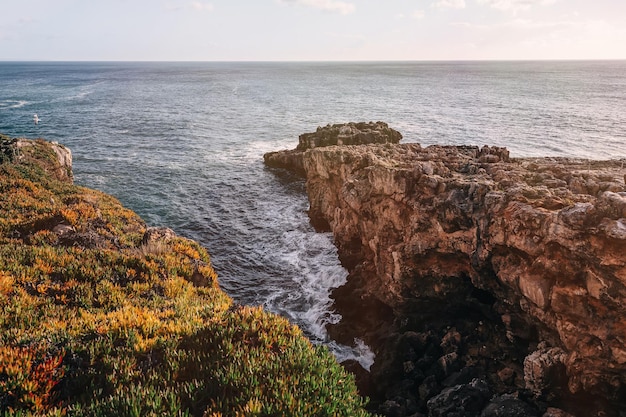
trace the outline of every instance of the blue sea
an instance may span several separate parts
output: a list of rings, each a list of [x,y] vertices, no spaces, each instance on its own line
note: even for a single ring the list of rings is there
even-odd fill
[[[43,138],[65,144],[73,150],[75,183],[108,192],[142,216],[150,225],[171,227],[178,233],[201,242],[209,250],[222,287],[240,304],[262,305],[299,325],[314,342],[328,344],[340,359],[356,358],[367,368],[374,356],[360,340],[347,347],[329,340],[324,326],[341,318],[333,310],[330,291],[346,281],[347,272],[340,266],[331,235],[314,233],[306,213],[308,207],[303,180],[263,167],[262,153],[296,147],[299,135],[327,124],[354,121],[385,121],[404,135],[404,142],[506,146],[514,157],[561,156],[607,159],[626,158],[626,61],[586,62],[408,62],[354,63],[0,63],[0,132],[14,137]],[[39,125],[33,123],[33,114],[39,115]]]

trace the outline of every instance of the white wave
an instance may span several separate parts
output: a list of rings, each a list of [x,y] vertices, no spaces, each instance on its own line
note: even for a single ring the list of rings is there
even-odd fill
[[[375,354],[367,344],[362,340],[358,338],[354,338],[354,346],[348,346],[333,342],[328,343],[329,348],[337,358],[338,362],[343,362],[347,360],[356,360],[365,370],[370,371],[375,359]]]
[[[88,96],[92,94],[94,92],[91,90],[87,90],[78,93],[74,95],[70,96],[69,96],[65,99],[69,101],[75,100],[78,100],[83,99]]]
[[[30,102],[23,100],[3,100],[1,101],[0,102],[0,110],[12,109],[24,107],[25,105],[30,104]]]
[[[375,360],[375,354],[363,340],[355,338],[353,346],[344,345],[331,340],[326,329],[327,324],[337,324],[341,319],[341,315],[335,312],[333,306],[333,301],[330,297],[331,290],[345,284],[347,277],[347,272],[339,263],[335,247],[332,241],[332,234],[311,232],[304,233],[298,230],[294,230],[283,233],[281,246],[292,249],[282,254],[281,259],[299,273],[293,277],[300,290],[295,296],[293,301],[297,301],[298,309],[290,309],[289,314],[294,321],[298,323],[312,336],[315,343],[323,343],[327,345],[338,361],[355,360],[365,369],[369,371]]]
[[[207,153],[203,156],[208,163],[216,162],[232,164],[239,166],[248,166],[254,163],[257,163],[262,160],[265,153],[283,149],[293,149],[297,143],[297,139],[290,138],[290,139],[266,141],[253,141],[247,142],[245,147],[237,146],[229,147],[217,150],[213,149],[211,153]]]

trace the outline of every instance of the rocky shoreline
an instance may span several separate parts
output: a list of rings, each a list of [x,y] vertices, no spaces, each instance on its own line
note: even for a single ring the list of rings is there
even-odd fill
[[[401,135],[381,123],[329,125],[301,138],[297,150],[266,154],[265,161],[268,166],[286,168],[306,178],[311,221],[319,230],[332,230],[343,263],[350,273],[347,284],[334,292],[337,309],[345,319],[328,332],[338,340],[349,344],[354,337],[364,338],[374,349],[378,357],[369,375],[354,364],[344,364],[358,375],[362,392],[372,397],[372,409],[387,416],[623,416],[626,412],[626,190],[624,161],[594,161],[560,158],[513,159],[504,148],[461,146],[429,146],[397,143]]]

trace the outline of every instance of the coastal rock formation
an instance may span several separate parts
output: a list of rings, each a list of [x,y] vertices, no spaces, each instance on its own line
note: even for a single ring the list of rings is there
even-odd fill
[[[71,183],[73,182],[72,161],[72,154],[70,149],[56,142],[48,142],[41,140],[34,141],[21,138],[13,138],[0,134],[0,163],[7,162],[30,162],[35,163],[46,172],[49,177],[62,181]],[[45,149],[47,152],[22,152],[25,147],[37,149]]]
[[[443,386],[473,366],[490,367],[496,392],[504,393],[516,387],[535,396],[535,400],[557,403],[575,416],[577,410],[585,415],[617,415],[626,398],[626,194],[623,161],[592,161],[558,158],[510,159],[507,149],[493,147],[389,145],[315,147],[302,153],[302,166],[292,170],[305,173],[313,225],[333,231],[342,261],[350,273],[347,286],[334,291],[338,308],[349,323],[333,333],[338,337],[350,330],[367,333],[379,356],[371,374],[387,392],[371,394],[387,397],[400,389],[387,382],[393,374],[409,387],[403,403],[418,402],[413,409],[422,410],[437,401],[428,399]],[[368,322],[352,311],[360,306],[380,313]],[[467,324],[473,314],[478,318],[473,325]],[[424,378],[426,368],[435,379]],[[494,366],[484,361],[492,355]],[[406,329],[417,330],[409,338]],[[589,404],[573,403],[572,397]],[[385,323],[394,330],[381,330]]]
[[[285,168],[295,171],[302,175],[305,173],[303,165],[303,155],[306,150],[321,147],[340,145],[378,144],[393,143],[399,143],[403,136],[397,131],[388,127],[387,123],[379,122],[367,122],[328,125],[324,127],[318,127],[316,132],[303,134],[299,136],[299,143],[296,150],[271,152],[264,155],[264,160],[267,165],[272,167]]]

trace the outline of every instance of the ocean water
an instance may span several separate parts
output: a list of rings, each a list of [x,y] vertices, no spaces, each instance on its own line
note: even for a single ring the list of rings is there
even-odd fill
[[[353,121],[384,121],[404,134],[404,142],[508,146],[512,156],[566,156],[599,159],[626,158],[626,61],[589,62],[272,63],[0,63],[0,134],[58,141],[73,149],[75,182],[113,194],[152,225],[170,227],[180,234],[201,242],[210,251],[222,288],[242,304],[261,305],[296,322],[315,343],[327,343],[340,359],[356,358],[366,367],[372,364],[373,354],[357,339],[352,346],[342,346],[328,339],[324,326],[341,318],[333,310],[330,291],[345,282],[347,274],[338,262],[331,234],[316,234],[308,222],[304,182],[285,173],[264,168],[262,153],[296,147],[298,135],[326,124]],[[39,125],[33,123],[33,114],[39,115]]]

